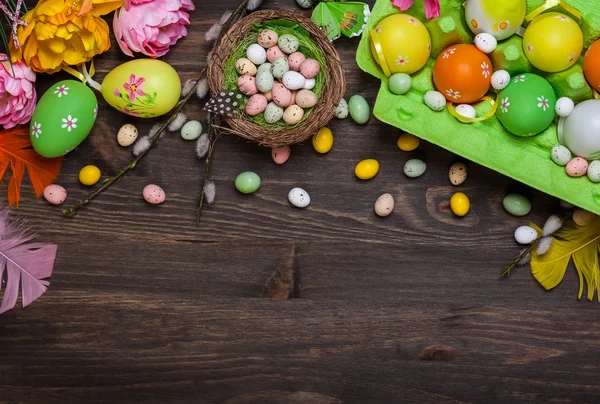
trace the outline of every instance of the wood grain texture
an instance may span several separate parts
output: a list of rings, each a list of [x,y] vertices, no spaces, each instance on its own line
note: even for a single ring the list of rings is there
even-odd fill
[[[332,403],[596,403],[600,401],[600,370],[596,364],[600,346],[599,303],[576,300],[577,282],[575,271],[569,271],[561,287],[545,293],[526,269],[519,269],[507,280],[497,278],[504,265],[521,251],[512,238],[513,229],[531,220],[539,224],[558,207],[558,201],[525,188],[490,170],[469,163],[469,178],[459,189],[471,198],[472,210],[463,220],[451,216],[447,200],[458,189],[449,184],[447,173],[456,156],[424,141],[416,152],[403,153],[394,145],[399,131],[372,118],[368,125],[358,126],[349,120],[330,122],[336,144],[328,155],[317,155],[309,143],[293,147],[290,160],[281,167],[271,162],[270,151],[233,137],[222,137],[216,148],[212,172],[217,188],[217,202],[204,212],[201,226],[195,223],[196,198],[205,166],[194,155],[194,144],[171,134],[133,172],[73,218],[62,218],[60,210],[34,198],[30,186],[25,186],[19,212],[40,234],[40,239],[59,243],[58,256],[50,290],[30,307],[0,315],[0,403]],[[115,112],[101,98],[99,120],[88,140],[66,157],[59,183],[67,188],[71,204],[87,189],[77,182],[77,172],[84,164],[96,164],[108,176],[131,159],[131,150],[117,146],[116,131],[123,123],[135,123],[143,135],[154,122],[132,119]],[[164,59],[179,71],[183,80],[195,77],[204,64],[209,49],[202,35],[226,10],[234,8],[234,0],[207,2],[198,0],[189,33]],[[358,70],[353,57],[358,41],[343,38],[336,42],[346,70],[349,94],[363,94],[372,106],[380,83]],[[525,218],[509,217],[501,207],[502,196],[515,189],[530,195],[534,210]],[[259,192],[248,196],[237,193],[232,185],[236,174],[253,169],[263,178]],[[363,158],[379,159],[382,171],[371,181],[361,182],[353,176],[354,165]],[[167,203],[157,207],[143,203],[140,190],[148,183],[160,184],[167,193]],[[114,48],[95,60],[98,80],[127,58],[121,54]],[[386,191],[396,198],[396,211],[385,220],[373,214],[373,201]],[[294,209],[287,201],[287,192],[296,185],[309,191],[313,203],[305,210]],[[429,167],[423,177],[409,180],[401,173],[405,160],[424,157]],[[453,361],[419,360],[424,349],[440,344],[457,353]],[[67,75],[39,77],[39,93]],[[187,109],[188,117],[205,120],[197,99]],[[263,7],[295,7],[294,1],[266,2]]]

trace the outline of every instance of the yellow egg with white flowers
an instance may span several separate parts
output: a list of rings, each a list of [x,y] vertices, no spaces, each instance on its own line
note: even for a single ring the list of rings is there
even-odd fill
[[[111,106],[124,113],[135,117],[150,118],[162,115],[170,111],[178,103],[181,93],[181,83],[177,72],[168,64],[162,61],[154,59],[136,59],[120,65],[107,74],[102,83],[102,94],[104,98]]]
[[[493,35],[499,41],[507,38],[516,33],[521,26],[524,20],[526,12],[526,0],[467,0],[464,5],[466,22],[473,33],[477,34],[486,33]]]

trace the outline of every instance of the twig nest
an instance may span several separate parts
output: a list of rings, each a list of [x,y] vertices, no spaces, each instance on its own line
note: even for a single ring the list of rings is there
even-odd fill
[[[277,45],[279,37],[279,35],[274,31],[269,29],[265,29],[260,32],[258,36],[258,44],[262,47],[267,49]]]
[[[530,244],[538,238],[538,234],[536,230],[529,226],[519,226],[515,231],[514,236],[516,241],[520,244],[526,245]]]
[[[310,196],[304,189],[297,187],[291,190],[288,194],[288,199],[291,204],[296,207],[301,208],[305,208],[309,205],[311,201]]]
[[[166,200],[166,195],[164,191],[160,186],[154,184],[150,184],[143,188],[142,195],[146,202],[156,205],[161,204]]]
[[[56,184],[51,184],[46,187],[43,192],[43,197],[44,195],[45,200],[54,205],[60,205],[66,200],[67,196],[67,192],[64,187]]]
[[[124,124],[119,130],[117,134],[117,141],[120,146],[125,147],[129,146],[135,142],[139,134],[137,129],[134,125],[130,124]]]

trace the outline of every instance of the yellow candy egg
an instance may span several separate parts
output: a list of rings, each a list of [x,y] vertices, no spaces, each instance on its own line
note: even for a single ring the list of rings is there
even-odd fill
[[[469,212],[470,208],[470,202],[468,198],[464,193],[458,192],[453,195],[450,200],[450,207],[452,211],[456,216],[463,217]]]
[[[465,11],[465,16],[468,26],[474,34],[487,33],[492,35],[499,41],[507,38],[515,34],[523,22],[526,12],[526,0],[467,0],[464,5]]]
[[[332,148],[334,141],[333,135],[330,129],[326,127],[322,127],[318,132],[318,133],[313,136],[312,140],[312,144],[315,150],[319,153],[324,154],[329,152]]]
[[[379,170],[379,164],[377,160],[373,159],[366,159],[361,161],[356,165],[355,170],[355,174],[359,179],[366,180],[373,178],[377,174]]]
[[[179,100],[181,92],[181,83],[177,72],[168,64],[156,59],[137,59],[125,63],[117,67],[107,74],[102,83],[102,95],[109,104],[118,110],[132,116],[147,118],[163,115],[171,110]]]
[[[384,19],[370,31],[371,48],[374,58],[388,77],[396,73],[404,73],[411,74],[419,70],[425,65],[429,58],[431,50],[431,39],[429,33],[421,21],[414,17],[406,14],[395,14]]]
[[[403,133],[405,134],[400,135],[397,141],[397,144],[398,148],[404,151],[411,151],[416,150],[420,143],[420,139],[413,135],[408,133]]]
[[[548,72],[559,72],[567,69],[575,64],[580,56],[583,48],[583,34],[578,24],[570,17],[560,13],[550,12],[541,15],[534,19],[525,31],[523,38],[523,46],[525,54],[528,59],[534,66],[543,71]]]
[[[79,175],[79,181],[84,185],[90,186],[96,184],[99,180],[101,176],[101,172],[100,172],[99,168],[93,165],[87,165],[80,170]]]

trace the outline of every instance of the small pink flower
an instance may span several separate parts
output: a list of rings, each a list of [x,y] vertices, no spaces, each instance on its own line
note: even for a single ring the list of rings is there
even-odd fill
[[[457,48],[453,48],[446,50],[443,54],[443,58],[446,59],[448,59],[450,56],[451,55],[455,53],[456,49]]]
[[[133,111],[125,107],[124,109],[123,107],[123,112],[129,115],[139,117],[141,113]]]
[[[117,96],[117,97],[121,95],[119,94],[121,94],[119,89],[117,88],[115,88],[114,92],[113,90],[113,95]]]
[[[130,74],[129,81],[123,84],[124,89],[129,92],[129,97],[130,101],[135,101],[136,96],[145,96],[145,93],[142,88],[142,84],[145,82],[145,78],[141,77],[137,78],[134,74]]]
[[[424,4],[425,12],[427,19],[437,18],[440,14],[440,7],[439,0],[424,0]],[[404,11],[413,6],[414,0],[392,0],[392,4],[400,9],[400,10]]]
[[[23,62],[12,63],[12,71],[8,64],[0,64],[0,123],[5,129],[9,129],[21,124],[25,124],[30,121],[36,105],[37,97],[35,88],[36,74],[27,66]]]

